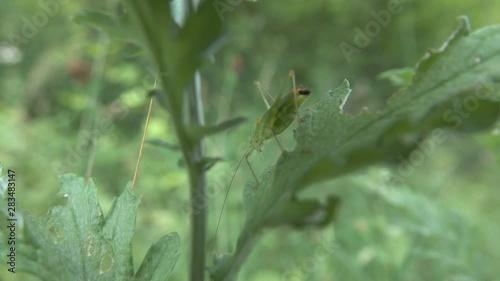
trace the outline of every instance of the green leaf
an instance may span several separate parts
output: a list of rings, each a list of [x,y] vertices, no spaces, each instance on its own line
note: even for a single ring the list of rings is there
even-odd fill
[[[153,89],[148,92],[148,96],[151,97],[156,97],[159,103],[165,110],[170,111],[170,105],[168,100],[165,95],[164,91],[163,91],[160,89]]]
[[[136,280],[141,281],[153,281],[168,280],[179,256],[180,238],[177,233],[171,233],[164,236],[151,246],[146,255],[136,275]]]
[[[385,79],[390,81],[393,86],[398,87],[408,86],[412,83],[412,79],[415,73],[415,69],[410,67],[403,67],[405,68],[391,69],[383,72],[377,75],[377,79],[381,79],[379,80]]]
[[[167,101],[161,102],[169,111],[173,115],[174,121],[180,123],[182,119],[183,98],[182,94],[189,82],[193,79],[195,71],[199,68],[204,59],[211,53],[219,40],[222,32],[222,25],[215,10],[212,2],[206,1],[201,2],[196,11],[188,16],[183,27],[179,27],[171,18],[169,1],[159,1],[151,0],[139,1],[125,0],[129,10],[135,17],[137,27],[140,31],[139,40],[145,43],[154,61],[158,64],[163,88]]]
[[[223,158],[217,157],[204,157],[200,162],[201,167],[202,165],[203,170],[207,171],[208,170],[214,166],[217,162],[220,162],[224,160]]]
[[[218,162],[220,162],[224,160],[223,158],[217,157],[205,157],[199,161],[198,164],[204,171],[208,171],[210,169]],[[179,158],[179,160],[177,162],[178,167],[181,168],[185,168],[186,166],[186,164],[184,158]]]
[[[136,215],[140,199],[131,192],[128,186],[118,198],[113,201],[112,207],[105,218],[97,198],[96,189],[91,179],[86,185],[83,179],[71,174],[65,174],[60,177],[61,186],[60,193],[66,201],[65,205],[51,208],[47,217],[43,219],[35,218],[18,207],[19,221],[18,238],[16,242],[17,262],[17,270],[29,272],[45,280],[132,280],[134,276],[132,256],[132,239],[135,229]],[[0,252],[4,263],[7,249],[1,247]],[[3,209],[6,200],[0,200]]]
[[[151,140],[146,140],[145,142],[152,145],[157,146],[171,150],[175,151],[179,151],[180,150],[179,145],[170,143],[166,141],[159,139],[153,139]]]
[[[180,33],[176,43],[175,60],[172,60],[177,77],[180,91],[182,91],[187,83],[191,80],[195,71],[201,64],[202,60],[214,51],[214,47],[218,45],[217,42],[221,39],[220,36],[222,32],[222,23],[219,18],[216,10],[214,9],[213,2],[209,1],[202,1],[194,13],[188,17]]]
[[[239,117],[237,118],[232,119],[225,121],[224,121],[216,125],[210,125],[198,127],[190,127],[188,131],[193,139],[200,139],[204,137],[223,132],[239,125],[245,122],[246,120],[245,118]]]
[[[168,97],[168,101],[161,102],[162,106],[174,108],[171,112],[175,118],[180,118],[180,113],[175,110],[181,107],[181,92],[177,91],[176,82],[176,77],[173,77],[172,73],[176,73],[172,67],[177,59],[175,53],[179,28],[172,19],[170,8],[169,1],[164,1],[148,0],[142,1],[124,0],[127,10],[130,14],[138,31],[137,36],[137,40],[143,43],[153,60],[158,66],[161,80],[165,92]]]
[[[113,207],[108,216],[104,218],[97,199],[96,190],[91,180],[86,186],[82,179],[70,174],[60,176],[61,186],[61,192],[67,200],[67,204],[63,206],[57,206],[50,209],[48,217],[42,220],[33,217],[26,213],[22,212],[25,223],[25,237],[21,242],[19,248],[19,269],[30,272],[46,280],[129,280],[133,275],[131,248],[131,240],[135,226],[135,216],[139,200],[127,189],[114,203]],[[115,209],[119,209],[120,215],[116,214]]]
[[[417,70],[416,80],[420,78],[419,73],[424,73],[432,67],[435,62],[439,60],[446,50],[451,46],[460,41],[463,37],[467,37],[469,35],[471,28],[468,18],[465,16],[461,16],[457,19],[460,21],[460,25],[450,36],[442,45],[439,49],[429,49],[423,57],[416,66]],[[435,71],[437,69],[434,67]]]
[[[500,26],[493,26],[481,29],[469,35],[468,30],[468,22],[462,19],[461,25],[444,47],[425,58],[419,65],[416,71],[416,78],[413,83],[393,96],[385,109],[374,113],[364,112],[355,116],[345,114],[342,109],[350,93],[349,83],[345,81],[335,90],[324,94],[316,104],[310,108],[301,121],[301,127],[296,133],[297,146],[292,150],[282,154],[276,165],[265,170],[259,180],[259,186],[256,190],[253,184],[248,184],[244,191],[244,201],[247,215],[244,227],[239,236],[234,254],[223,259],[210,270],[212,278],[216,280],[232,280],[257,241],[263,228],[270,225],[270,219],[277,225],[289,222],[289,218],[285,217],[280,223],[278,214],[297,196],[297,192],[316,182],[334,178],[376,164],[391,163],[405,157],[424,139],[429,138],[441,144],[452,129],[465,132],[483,130],[499,118],[500,94],[499,87],[500,73]],[[462,123],[457,127],[458,120]]]

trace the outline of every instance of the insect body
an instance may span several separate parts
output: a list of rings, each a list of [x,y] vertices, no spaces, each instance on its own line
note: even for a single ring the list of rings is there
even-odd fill
[[[289,75],[292,79],[293,88],[291,92],[284,96],[284,86],[283,88],[274,102],[271,107],[266,101],[268,109],[256,122],[254,131],[250,143],[250,147],[245,156],[247,162],[258,185],[258,180],[250,164],[248,159],[254,150],[262,151],[264,146],[264,141],[274,137],[282,149],[284,150],[276,137],[284,131],[295,119],[299,120],[299,113],[298,108],[306,101],[309,96],[310,92],[307,88],[299,87],[295,87],[295,79],[294,72],[290,70]],[[260,91],[263,98],[264,98],[263,92],[266,90],[261,86],[259,82],[255,82]]]
[[[297,93],[297,105],[300,107],[307,99],[310,93],[308,89],[297,87],[294,90],[284,97],[279,100],[276,100],[272,107],[267,110],[261,118],[257,119],[253,136],[252,135],[251,145],[255,150],[262,151],[264,141],[280,134],[291,124],[296,117],[297,113],[295,102],[295,93]]]
[[[268,109],[261,117],[256,120],[255,128],[250,141],[250,146],[244,156],[241,158],[231,179],[226,193],[216,227],[214,241],[216,237],[226,202],[231,186],[237,171],[243,159],[245,159],[256,181],[258,188],[259,184],[258,179],[249,162],[249,158],[254,150],[263,151],[265,141],[274,137],[277,141],[283,151],[284,151],[277,137],[280,134],[296,119],[299,121],[299,108],[307,99],[311,92],[306,88],[296,86],[294,72],[290,70],[288,77],[292,79],[292,91],[285,95],[286,81],[278,96],[270,106],[263,94],[265,93],[272,97],[259,82],[255,82]],[[213,244],[212,249],[212,254],[215,245]],[[300,130],[300,122],[299,124],[299,132]]]
[[[280,94],[273,104],[255,123],[255,128],[250,143],[250,147],[245,156],[248,165],[258,185],[259,182],[248,159],[254,150],[261,151],[264,149],[264,141],[274,137],[282,149],[283,149],[279,141],[276,137],[292,124],[293,120],[298,119],[298,109],[307,99],[311,91],[305,88],[299,87],[295,87],[291,92],[284,96]]]

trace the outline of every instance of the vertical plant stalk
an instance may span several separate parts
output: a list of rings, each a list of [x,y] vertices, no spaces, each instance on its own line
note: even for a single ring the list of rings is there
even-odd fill
[[[201,163],[205,156],[205,146],[202,138],[190,143],[186,150],[183,150],[187,166],[190,185],[191,223],[191,247],[189,276],[189,280],[194,281],[205,281],[206,252],[205,245],[206,245],[207,217],[206,195],[207,191],[206,184],[206,173]],[[199,71],[194,72],[193,79],[188,87],[184,96],[187,106],[187,116],[182,116],[186,119],[184,123],[196,127],[200,127],[204,125],[204,113],[201,95],[201,79]],[[185,1],[179,0],[174,0],[172,4],[177,5],[177,9],[172,9],[172,15],[177,23],[182,26],[189,14],[193,14],[200,1],[192,0]]]
[[[190,152],[187,156],[190,185],[191,213],[191,238],[190,275],[190,280],[195,281],[203,281],[205,274],[205,267],[206,251],[205,247],[207,224],[207,207],[205,204],[207,196],[206,179],[206,174],[201,162],[205,156],[205,147],[203,138],[192,144]],[[192,83],[187,91],[188,107],[188,118],[192,126],[204,126],[204,114],[201,96],[200,75],[198,71],[196,71]],[[200,207],[200,201],[203,204]]]
[[[189,11],[181,10],[175,11],[170,8],[169,2],[163,1],[140,1],[128,0],[129,10],[133,12],[137,18],[138,26],[141,30],[146,47],[150,50],[153,59],[158,66],[168,109],[188,173],[190,186],[191,208],[191,234],[190,277],[190,281],[204,281],[206,273],[205,248],[207,218],[206,197],[206,173],[203,164],[205,157],[205,149],[202,138],[195,136],[189,132],[188,128],[203,126],[204,121],[199,82],[200,78],[198,72],[182,65],[175,56],[179,50],[176,45],[178,38],[174,35],[169,33],[165,36],[160,36],[165,28],[172,28],[170,20],[171,13],[181,13],[185,15],[194,12],[196,2],[192,5]],[[193,75],[191,82],[184,86],[187,75]],[[164,17],[157,17],[164,11],[170,13]],[[187,4],[181,0],[176,0],[173,4]],[[172,18],[183,19],[178,14]]]

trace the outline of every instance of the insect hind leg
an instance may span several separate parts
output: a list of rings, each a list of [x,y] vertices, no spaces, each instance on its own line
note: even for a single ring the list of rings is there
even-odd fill
[[[271,106],[266,98],[264,94],[266,94],[270,97],[273,102],[276,100],[274,98],[257,79],[256,81],[255,79],[254,84],[257,88],[258,89],[265,104],[268,110]]]

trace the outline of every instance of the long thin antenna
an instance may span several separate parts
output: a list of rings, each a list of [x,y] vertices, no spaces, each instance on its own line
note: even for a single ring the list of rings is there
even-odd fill
[[[214,253],[215,244],[219,228],[223,213],[226,203],[230,190],[236,174],[243,160],[247,155],[249,151],[254,148],[251,145],[247,150],[243,156],[239,161],[236,167],[235,171],[232,176],[224,198],[222,208],[220,212],[215,232],[214,241],[212,245],[211,254],[212,257]]]
[[[142,157],[145,140],[147,133],[153,103],[154,96],[151,96],[150,99],[149,107],[144,130],[142,139],[139,153],[138,158],[136,165],[132,182],[130,189],[133,190],[134,188],[137,177],[140,164]],[[152,87],[156,88],[158,73],[155,78],[154,86]]]

